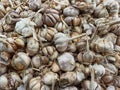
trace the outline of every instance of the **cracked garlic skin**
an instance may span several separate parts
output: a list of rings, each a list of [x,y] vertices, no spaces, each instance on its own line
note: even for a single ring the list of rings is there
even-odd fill
[[[70,53],[66,52],[67,53],[63,53],[63,54],[59,56],[57,60],[58,60],[58,64],[59,64],[61,70],[66,71],[72,71],[75,67],[75,62],[74,58]]]
[[[19,34],[20,34],[25,37],[27,37],[32,36],[34,29],[35,31],[34,26],[37,25],[28,18],[23,18],[25,19],[22,19],[18,22],[16,23],[15,27],[15,31]]]

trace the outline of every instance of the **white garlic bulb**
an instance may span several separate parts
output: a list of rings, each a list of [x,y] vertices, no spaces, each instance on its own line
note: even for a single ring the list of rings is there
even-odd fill
[[[106,90],[115,90],[115,87],[110,85],[110,86],[107,87]]]
[[[39,49],[39,42],[34,39],[34,38],[31,37],[27,39],[27,50],[26,50],[29,55],[33,56],[35,53],[36,55]]]
[[[55,82],[56,84],[56,82],[58,78],[58,74],[50,71],[51,72],[48,72],[44,75],[42,79],[43,83],[45,83],[47,85],[53,85]]]
[[[41,5],[41,0],[28,0],[29,7],[31,10],[35,10],[34,11],[39,9]]]
[[[61,70],[66,71],[72,71],[75,67],[75,62],[74,58],[70,53],[66,52],[67,53],[64,53],[57,58],[58,62],[59,65]]]
[[[29,90],[40,90],[41,84],[40,80],[41,82],[41,77],[37,76],[39,77],[32,78],[29,82]]]
[[[6,87],[8,84],[8,80],[6,76],[5,75],[1,75],[3,76],[0,76],[0,88],[2,89],[6,89],[8,87]]]
[[[55,43],[55,45],[58,51],[62,52],[66,50],[68,45],[68,41],[65,39],[69,38],[63,33],[58,33],[54,35],[54,39],[53,39]]]
[[[50,87],[46,85],[42,85],[40,90],[50,90]]]
[[[80,72],[76,71],[78,72],[69,72],[63,73],[60,77],[60,86],[63,87],[70,85],[74,85],[79,84],[84,78],[85,80],[85,76],[84,73]]]
[[[22,19],[18,22],[16,23],[15,27],[15,31],[25,37],[27,37],[32,36],[33,32],[34,30],[35,32],[34,26],[37,25],[28,18],[23,18],[25,19]]]
[[[17,88],[21,83],[22,82],[18,74],[14,72],[10,72],[10,73],[2,75],[1,77],[0,75],[0,89],[3,90],[13,90]]]
[[[94,42],[94,39],[92,43],[91,42],[91,47],[97,52],[101,52],[110,53],[114,51],[114,44],[109,40],[102,38],[97,38]]]
[[[33,55],[31,62],[33,67],[38,68],[41,66],[41,62],[40,57],[39,55],[35,55],[34,57]]]
[[[94,64],[92,67],[95,69],[95,73],[96,75],[101,77],[102,76],[105,74],[105,70],[104,66],[99,64],[98,66],[98,64]]]
[[[54,35],[54,37],[53,41],[54,41],[56,47],[59,52],[63,52],[67,49],[68,45],[68,42],[75,39],[79,38],[86,35],[86,33],[83,33],[77,36],[75,36],[70,38],[65,34],[60,32]]]
[[[76,81],[76,73],[74,72],[65,72],[67,73],[63,73],[60,77],[60,85],[61,87],[65,87],[69,85],[73,85]]]
[[[78,90],[78,88],[74,86],[69,86],[67,87],[59,89],[61,90]]]
[[[11,63],[12,67],[17,70],[21,70],[26,69],[29,65],[31,61],[30,57],[25,53],[23,52],[18,52],[18,53],[14,55],[12,60]]]

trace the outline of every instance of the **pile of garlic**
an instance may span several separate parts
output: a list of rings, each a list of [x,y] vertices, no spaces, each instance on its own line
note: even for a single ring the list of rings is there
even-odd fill
[[[120,0],[1,0],[0,3],[0,90],[120,90],[120,28]]]

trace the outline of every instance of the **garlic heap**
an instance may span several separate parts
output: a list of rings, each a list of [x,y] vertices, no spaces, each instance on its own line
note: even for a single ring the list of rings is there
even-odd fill
[[[0,0],[0,90],[120,90],[120,0]]]

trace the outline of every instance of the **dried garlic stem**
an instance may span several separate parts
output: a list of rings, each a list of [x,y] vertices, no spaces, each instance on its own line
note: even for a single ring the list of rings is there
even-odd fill
[[[53,81],[52,86],[52,90],[56,90],[54,89],[55,85],[55,81]]]
[[[117,24],[119,24],[120,22],[120,20],[116,20],[118,21],[113,21],[109,23],[110,25],[111,26]]]
[[[12,0],[9,0],[11,7],[14,7]]]
[[[63,19],[63,16],[60,16],[61,20],[65,25],[68,29],[69,27]]]
[[[91,72],[91,81],[90,86],[90,90],[94,90],[94,79],[95,75],[94,77],[95,73],[94,75],[94,68],[93,70],[92,66],[90,66]]]
[[[91,51],[89,49],[89,43],[87,35],[86,34],[87,40],[87,44],[86,49],[87,47],[87,51]]]
[[[67,6],[69,4],[64,3],[54,0],[53,1],[58,4]]]
[[[86,33],[83,33],[83,34],[70,38],[67,39],[67,41],[73,40],[86,35]]]

